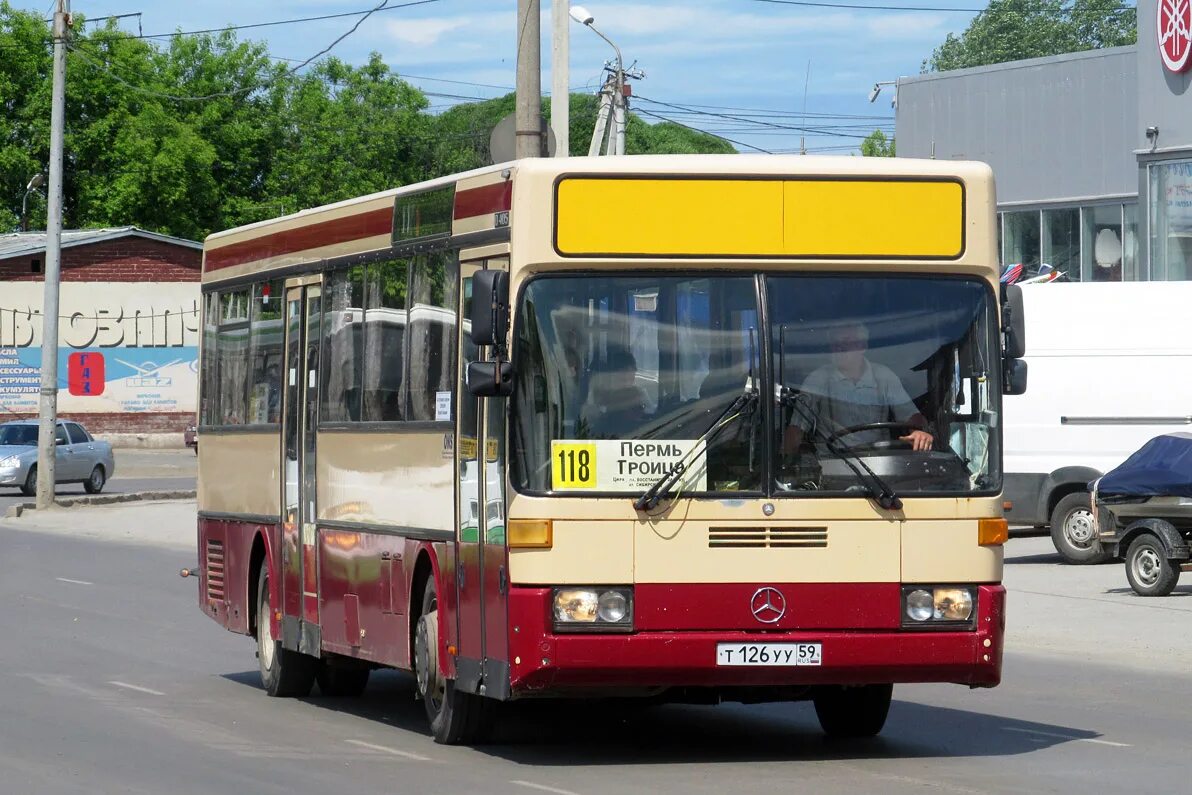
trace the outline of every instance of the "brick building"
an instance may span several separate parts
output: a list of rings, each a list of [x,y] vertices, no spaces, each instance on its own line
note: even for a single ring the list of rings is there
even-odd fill
[[[181,445],[183,429],[195,419],[202,244],[129,227],[63,232],[59,337],[59,414],[80,421],[94,433],[122,444]],[[44,231],[0,235],[0,420],[36,415],[41,363],[41,323],[46,237]]]

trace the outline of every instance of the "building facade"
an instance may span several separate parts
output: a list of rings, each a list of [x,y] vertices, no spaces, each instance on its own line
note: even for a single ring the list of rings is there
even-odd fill
[[[94,434],[121,444],[160,445],[181,444],[184,429],[195,421],[199,327],[201,246],[196,242],[152,233],[131,227],[63,232],[62,239],[58,365],[59,415],[82,423]],[[39,401],[46,237],[44,232],[0,235],[0,421],[37,415]]]
[[[897,85],[896,136],[899,156],[986,161],[993,167],[998,189],[1001,263],[1023,263],[1028,276],[1046,262],[1074,281],[1192,280],[1192,68],[1190,26],[1170,15],[1183,13],[1154,0],[1139,0],[1137,45],[1099,50],[900,79]]]

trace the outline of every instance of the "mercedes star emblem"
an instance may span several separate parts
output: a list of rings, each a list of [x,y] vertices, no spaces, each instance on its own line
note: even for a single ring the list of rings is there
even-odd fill
[[[750,607],[753,617],[761,623],[772,624],[782,619],[786,612],[787,606],[786,600],[783,594],[773,587],[762,587],[751,598]]]

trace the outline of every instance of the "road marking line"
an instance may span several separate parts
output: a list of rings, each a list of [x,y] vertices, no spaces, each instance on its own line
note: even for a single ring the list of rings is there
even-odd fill
[[[1134,746],[1128,744],[1091,738],[1086,738],[1069,735],[1015,727],[1002,727],[1004,730],[1009,731],[1067,740],[1084,742],[1115,747],[1129,748]]]
[[[165,696],[166,693],[148,688],[113,680],[107,683],[111,685],[147,694],[159,696]]]
[[[56,577],[55,580],[66,583],[90,586],[94,585],[94,583],[86,581],[60,577]]]
[[[411,759],[418,761],[430,761],[430,758],[425,756],[414,753],[352,739],[346,739],[345,743],[376,751]]]
[[[572,791],[553,787],[522,780],[512,780],[510,783],[546,792],[554,793],[556,795],[579,795]]]

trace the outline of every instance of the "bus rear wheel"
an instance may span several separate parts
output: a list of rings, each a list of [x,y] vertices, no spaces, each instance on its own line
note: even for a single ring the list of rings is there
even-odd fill
[[[822,729],[830,738],[866,738],[875,736],[880,733],[886,721],[892,698],[892,684],[878,684],[852,687],[826,687],[817,692],[814,698],[814,707]]]
[[[313,657],[283,648],[280,640],[273,636],[270,619],[269,578],[267,562],[262,562],[258,583],[256,632],[258,648],[258,658],[263,688],[272,697],[302,697],[309,694],[314,684],[319,661]]]
[[[414,635],[414,662],[418,696],[422,700],[435,742],[452,745],[482,742],[488,734],[491,705],[482,697],[457,691],[454,680],[445,678],[441,672],[438,659],[439,652],[437,606],[437,596],[433,576],[427,581],[422,600],[422,609],[417,622]]]

